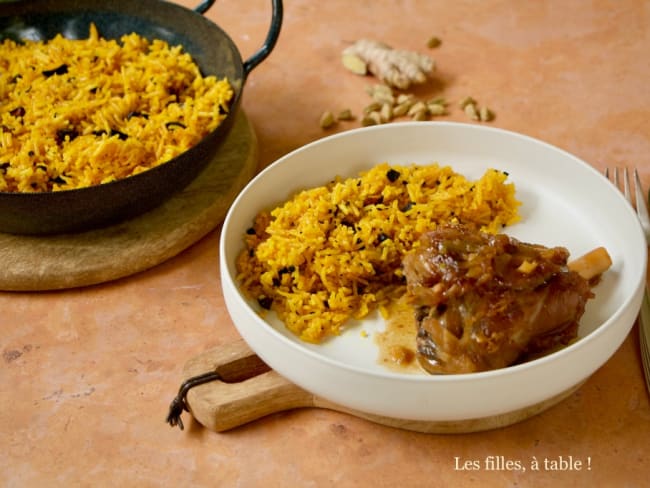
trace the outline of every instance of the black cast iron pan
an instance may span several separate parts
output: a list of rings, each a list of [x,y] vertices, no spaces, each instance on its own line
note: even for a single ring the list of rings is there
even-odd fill
[[[263,46],[248,59],[244,61],[230,37],[218,26],[202,15],[211,7],[215,0],[205,0],[193,10],[161,0],[33,0],[0,3],[0,41],[8,37],[15,39],[47,40],[59,33],[71,38],[87,38],[90,23],[94,22],[103,38],[119,39],[122,35],[135,32],[145,37],[162,39],[173,45],[181,44],[193,57],[204,74],[228,78],[235,91],[229,114],[219,127],[194,147],[167,163],[128,178],[109,183],[86,188],[46,193],[18,193],[0,192],[0,232],[6,233],[38,235],[84,231],[134,217],[158,206],[192,181],[211,159],[230,130],[241,101],[244,86],[249,73],[269,55],[276,43],[282,24],[283,8],[281,0],[271,0],[272,12],[270,26]]]

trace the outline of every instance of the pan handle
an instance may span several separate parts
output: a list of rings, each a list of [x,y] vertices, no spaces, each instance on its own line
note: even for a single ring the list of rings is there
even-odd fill
[[[276,43],[280,33],[283,17],[283,5],[282,0],[272,0],[272,17],[271,22],[267,36],[262,47],[247,59],[243,62],[244,80],[249,73],[269,55]],[[214,4],[215,0],[205,0],[193,10],[198,13],[203,14]]]
[[[283,16],[283,5],[282,0],[272,0],[272,17],[270,27],[265,40],[261,48],[247,59],[243,64],[244,78],[260,63],[270,54],[276,43],[280,33]]]
[[[194,11],[200,14],[203,14],[214,4],[215,0],[205,0],[195,8],[194,7]]]

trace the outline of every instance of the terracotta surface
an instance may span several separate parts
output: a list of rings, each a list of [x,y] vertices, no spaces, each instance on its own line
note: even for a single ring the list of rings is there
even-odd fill
[[[184,362],[209,348],[239,339],[224,307],[219,285],[218,229],[180,255],[148,271],[110,283],[85,288],[45,293],[1,293],[0,483],[6,486],[306,486],[648,486],[650,426],[649,398],[643,382],[636,327],[617,353],[570,398],[537,417],[504,429],[477,434],[452,436],[417,434],[378,425],[340,413],[311,408],[278,414],[221,435],[204,429],[185,414],[185,432],[164,423],[168,407],[176,392]],[[464,1],[408,0],[400,1],[286,0],[283,34],[271,56],[251,73],[245,91],[244,108],[256,128],[262,166],[293,149],[327,134],[317,125],[321,111],[349,107],[358,114],[367,101],[363,88],[372,81],[345,73],[339,64],[339,51],[359,37],[375,38],[403,48],[423,50],[430,35],[440,36],[443,45],[431,52],[438,64],[436,80],[417,94],[443,94],[453,101],[470,94],[498,114],[492,125],[529,134],[572,152],[600,170],[609,165],[639,166],[645,184],[650,187],[650,3],[642,0],[521,2],[501,0]],[[261,45],[270,15],[270,0],[218,0],[207,15],[229,33],[246,58]],[[527,470],[488,469],[486,457],[520,462]],[[543,463],[561,459],[570,465],[558,471]],[[456,109],[446,120],[467,121]],[[335,131],[358,126],[358,122],[339,126]],[[531,469],[532,460],[540,461],[539,471]]]

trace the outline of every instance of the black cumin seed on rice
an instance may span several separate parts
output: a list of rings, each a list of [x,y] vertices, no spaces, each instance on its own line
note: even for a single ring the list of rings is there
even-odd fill
[[[378,245],[385,241],[390,239],[390,236],[382,232],[378,236],[376,241]]]
[[[66,184],[67,183],[60,175],[58,176],[49,180],[52,183],[60,185]]]
[[[76,129],[61,129],[56,132],[55,140],[57,144],[61,144],[66,141],[66,137],[69,142],[73,141],[79,134]]]
[[[397,171],[391,168],[387,171],[386,176],[390,182],[394,182],[398,180],[400,176],[400,172]]]
[[[63,64],[51,70],[46,70],[42,71],[42,74],[47,78],[48,78],[54,75],[63,75],[67,73],[68,73],[68,68],[67,64]]]
[[[116,130],[111,130],[110,135],[112,136],[118,136],[119,139],[125,141],[123,140],[127,140],[129,136],[126,134],[120,131]]]
[[[291,265],[292,266],[287,266],[283,267],[278,271],[278,275],[281,276],[284,274],[289,274],[294,272],[295,270],[295,266]]]
[[[186,125],[181,122],[177,121],[170,121],[172,122],[167,122],[164,126],[168,129],[174,128],[172,127],[186,128]]]
[[[129,120],[134,117],[140,117],[146,119],[150,118],[148,114],[137,111],[133,111],[128,114],[127,113],[126,119]]]
[[[259,305],[263,308],[270,311],[273,301],[270,297],[262,296],[257,299]]]

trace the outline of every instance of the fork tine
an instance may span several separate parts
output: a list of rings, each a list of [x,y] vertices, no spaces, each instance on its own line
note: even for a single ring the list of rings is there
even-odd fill
[[[642,363],[647,390],[650,394],[650,304],[649,289],[647,285],[644,294],[638,320]],[[650,245],[650,218],[648,214],[648,205],[644,196],[642,186],[637,169],[635,167],[633,181],[634,185],[635,201],[636,212],[640,226],[644,232],[647,241]],[[623,192],[628,202],[632,205],[631,197],[629,189],[629,180],[627,168],[624,168],[623,175],[624,179],[623,184]],[[616,166],[613,173],[612,183],[620,190],[619,181],[619,172]],[[605,168],[605,178],[610,179],[609,168]]]
[[[604,172],[604,176],[614,184],[624,195],[627,201],[633,206],[634,206],[630,189],[630,182],[627,167],[622,168],[622,179],[620,170],[618,167],[614,167],[613,174],[610,179],[610,170],[608,166]],[[641,186],[637,171],[635,170],[635,195],[642,194]],[[650,230],[650,215],[648,215],[648,209],[646,205],[645,212],[648,216],[649,228]],[[623,187],[621,190],[621,178]]]
[[[630,185],[630,179],[629,172],[627,167],[623,167],[622,170],[618,167],[614,167],[610,176],[610,168],[606,167],[604,173],[605,177],[609,180],[621,191],[628,202],[635,208],[642,228],[650,244],[650,211],[645,197],[643,188],[637,168],[633,169],[633,185]],[[633,186],[634,198],[632,196],[631,186]]]
[[[648,207],[646,202],[639,175],[637,170],[635,168],[634,173],[634,181],[635,191],[636,207],[638,216],[645,233],[647,236],[650,232],[650,217],[648,211]]]
[[[633,204],[631,196],[629,179],[628,174],[627,167],[623,167],[623,178],[622,176],[623,183],[622,193],[623,193],[626,199],[631,205]],[[611,178],[611,182],[621,191],[621,182],[620,171],[618,167],[615,167]],[[610,177],[610,171],[608,166],[604,171],[604,175],[609,181]]]

